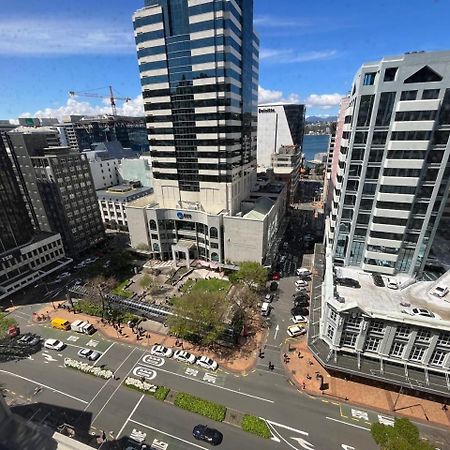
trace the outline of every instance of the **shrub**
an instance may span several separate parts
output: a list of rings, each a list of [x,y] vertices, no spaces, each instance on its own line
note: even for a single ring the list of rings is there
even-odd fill
[[[266,422],[262,419],[258,417],[251,415],[246,414],[243,418],[241,424],[241,428],[245,431],[267,439],[271,437],[272,435],[268,426]]]
[[[157,390],[158,386],[131,377],[127,377],[124,382],[126,386],[139,391],[146,394],[154,394]]]
[[[164,401],[169,393],[170,391],[170,389],[164,386],[158,386],[158,387],[155,393],[154,392],[154,397],[159,400]]]
[[[86,373],[102,378],[107,380],[113,377],[113,371],[106,369],[102,369],[99,367],[95,366],[69,358],[65,358],[64,363],[65,367],[68,367]]]
[[[226,413],[226,407],[194,396],[190,394],[184,393],[178,393],[175,398],[174,404],[178,407],[185,410],[190,411],[220,422],[224,420]]]

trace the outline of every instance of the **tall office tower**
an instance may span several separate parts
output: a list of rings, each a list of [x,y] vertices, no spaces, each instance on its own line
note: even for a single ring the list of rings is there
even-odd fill
[[[259,41],[253,30],[253,0],[236,0],[199,2],[195,0],[147,0],[144,8],[134,14],[134,24],[143,93],[151,150],[155,192],[161,206],[183,208],[193,204],[208,212],[217,212],[224,209],[233,214],[239,210],[241,201],[248,195],[255,180],[258,71]]]
[[[261,104],[258,108],[257,158],[258,167],[264,168],[268,168],[272,167],[272,155],[277,154],[282,146],[297,146],[299,152],[301,152],[303,142],[305,119],[305,105],[297,104]]]
[[[262,262],[282,217],[281,208],[285,198],[286,186],[257,186],[256,163],[256,142],[259,42],[253,28],[253,0],[200,1],[194,0],[146,0],[145,7],[135,13],[133,19],[152,162],[154,195],[149,205],[126,206],[131,243],[133,247],[148,246],[157,257],[177,259],[178,255],[185,255],[187,260],[195,258],[222,263],[251,259]],[[253,196],[252,189],[260,189]],[[261,198],[266,194],[275,198]]]
[[[43,231],[60,233],[67,253],[72,256],[76,256],[104,239],[104,232],[91,173],[87,156],[64,147],[47,147],[47,133],[40,128],[30,129],[20,127],[8,133],[9,140],[12,157],[16,165],[18,175],[23,185],[23,194],[28,205],[28,209],[37,229]]]
[[[402,272],[411,275],[421,273],[442,214],[448,200],[450,177],[449,153],[450,113],[450,52],[418,53],[386,58],[378,62],[364,64],[355,77],[348,107],[345,114],[339,159],[339,164],[328,237],[333,249],[335,264],[358,266],[367,271],[391,274]]]
[[[57,270],[72,261],[65,257],[60,234],[35,232],[24,202],[21,190],[18,185],[11,161],[8,156],[2,139],[0,139],[0,300],[32,283],[53,271]]]

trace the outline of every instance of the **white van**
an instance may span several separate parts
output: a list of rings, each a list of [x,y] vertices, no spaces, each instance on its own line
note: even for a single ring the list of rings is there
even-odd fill
[[[296,269],[296,275],[300,277],[307,277],[311,276],[311,271],[308,269],[303,267]]]
[[[266,302],[264,302],[261,307],[261,315],[264,316],[268,316],[270,313],[270,303]]]

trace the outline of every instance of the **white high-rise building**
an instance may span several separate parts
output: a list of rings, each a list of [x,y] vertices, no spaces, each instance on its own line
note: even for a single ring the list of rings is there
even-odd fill
[[[281,207],[287,189],[278,186],[280,201],[262,201],[259,195],[253,197],[252,190],[257,184],[256,163],[259,42],[253,28],[253,0],[200,1],[194,0],[146,0],[145,7],[135,13],[133,19],[152,162],[154,198],[150,205],[128,206],[127,211],[132,246],[148,246],[158,256],[163,258],[185,256],[187,260],[197,258],[222,263],[247,259],[262,260],[282,216]]]

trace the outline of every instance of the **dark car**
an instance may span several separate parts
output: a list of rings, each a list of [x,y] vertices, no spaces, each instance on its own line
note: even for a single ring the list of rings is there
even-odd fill
[[[19,344],[29,346],[34,346],[40,343],[41,339],[40,337],[29,333],[20,337],[17,341]]]
[[[305,307],[305,308],[309,307],[309,302],[307,300],[303,299],[294,299],[294,306],[298,306]]]
[[[358,281],[351,278],[337,278],[336,280],[336,284],[347,287],[356,288],[360,288],[361,286],[359,282]]]
[[[291,309],[291,313],[293,316],[297,315],[308,316],[309,314],[309,309],[305,307],[301,306],[295,306]]]
[[[293,295],[294,299],[294,301],[301,300],[303,300],[309,302],[310,300],[310,299],[309,295],[305,292],[299,292]]]
[[[372,272],[372,276],[374,284],[379,287],[385,287],[385,284],[381,276],[381,275],[373,273]]]
[[[195,439],[207,442],[213,445],[218,445],[222,442],[223,436],[219,431],[213,428],[209,428],[208,426],[199,424],[194,427],[193,432],[193,436]]]

